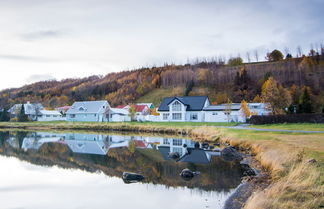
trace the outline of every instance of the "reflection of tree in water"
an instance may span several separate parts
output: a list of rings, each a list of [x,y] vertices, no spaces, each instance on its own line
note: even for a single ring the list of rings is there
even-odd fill
[[[227,191],[232,188],[236,188],[241,183],[241,172],[238,163],[225,162],[220,157],[213,157],[209,164],[198,164],[182,162],[169,161],[165,161],[158,150],[152,149],[130,149],[127,147],[110,149],[107,155],[97,155],[73,153],[65,143],[44,143],[37,152],[28,150],[24,153],[7,145],[5,150],[1,150],[1,154],[14,156],[20,159],[25,160],[38,165],[44,165],[48,166],[57,165],[64,168],[75,168],[91,172],[101,171],[109,176],[116,176],[121,177],[123,171],[139,173],[145,176],[145,181],[155,184],[161,184],[172,187],[181,186],[186,186],[190,188],[199,188],[208,191]],[[202,174],[194,178],[190,182],[182,180],[179,174],[183,168],[188,168],[195,171],[200,171]],[[18,140],[21,145],[23,137],[26,136],[26,132],[21,133],[15,135]],[[6,137],[0,135],[3,144]]]

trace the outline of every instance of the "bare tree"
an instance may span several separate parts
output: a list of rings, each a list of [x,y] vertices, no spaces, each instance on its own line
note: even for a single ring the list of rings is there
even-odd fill
[[[246,57],[249,64],[251,62],[250,53],[248,52],[246,52]]]
[[[257,63],[259,61],[259,57],[257,49],[256,51],[255,49],[254,54],[256,61]]]
[[[301,57],[302,55],[302,51],[301,46],[298,46],[297,49],[297,57]]]

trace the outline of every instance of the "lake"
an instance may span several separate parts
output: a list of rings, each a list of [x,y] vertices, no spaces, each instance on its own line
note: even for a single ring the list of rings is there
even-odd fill
[[[142,209],[172,209],[223,208],[225,202],[241,183],[242,173],[237,163],[224,161],[220,156],[217,145],[196,143],[188,139],[176,137],[160,136],[125,135],[117,133],[82,133],[18,132],[0,131],[0,197],[1,209],[59,209],[99,209],[106,208],[123,209],[127,208]],[[145,178],[142,182],[127,184],[121,179],[123,172],[130,172],[142,174]],[[184,179],[179,175],[184,168],[201,173],[189,180]],[[179,157],[175,159],[169,157],[169,153],[178,153]]]

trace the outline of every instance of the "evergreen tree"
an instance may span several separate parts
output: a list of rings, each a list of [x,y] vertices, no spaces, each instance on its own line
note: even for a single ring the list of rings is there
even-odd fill
[[[2,112],[0,112],[0,121],[9,121],[10,120],[10,116],[7,108],[4,108]]]
[[[184,94],[184,96],[188,96],[190,92],[191,92],[194,85],[194,81],[192,80],[190,80],[190,81],[186,83],[186,88]]]
[[[298,112],[301,113],[312,113],[313,111],[311,97],[311,93],[309,87],[304,87],[302,94],[300,95],[298,108]]]
[[[24,103],[23,105],[22,103],[20,110],[20,111],[17,116],[18,122],[24,122],[28,121],[28,117],[25,113]]]

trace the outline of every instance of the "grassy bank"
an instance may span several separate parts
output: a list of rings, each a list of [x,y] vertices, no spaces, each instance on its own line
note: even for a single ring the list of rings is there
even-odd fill
[[[324,134],[316,133],[307,133],[267,132],[248,130],[243,130],[211,127],[210,125],[220,126],[227,125],[235,125],[237,124],[208,123],[208,127],[201,123],[81,123],[55,122],[32,122],[30,123],[0,123],[0,128],[44,129],[64,129],[109,131],[123,131],[123,130],[155,133],[186,134],[198,140],[211,140],[225,142],[229,143],[240,148],[250,150],[265,169],[271,173],[272,183],[264,190],[256,191],[250,198],[246,204],[245,208],[259,209],[264,208],[319,208],[324,205]],[[321,125],[311,124],[293,124],[287,127],[283,124],[275,125],[266,126],[253,126],[257,128],[267,128],[303,130],[317,130],[321,129]],[[314,159],[313,161],[309,162],[310,159]]]
[[[306,123],[285,123],[281,124],[276,124],[258,125],[253,125],[248,127],[252,127],[257,128],[272,129],[289,130],[298,130],[315,131],[324,131],[324,124]]]

